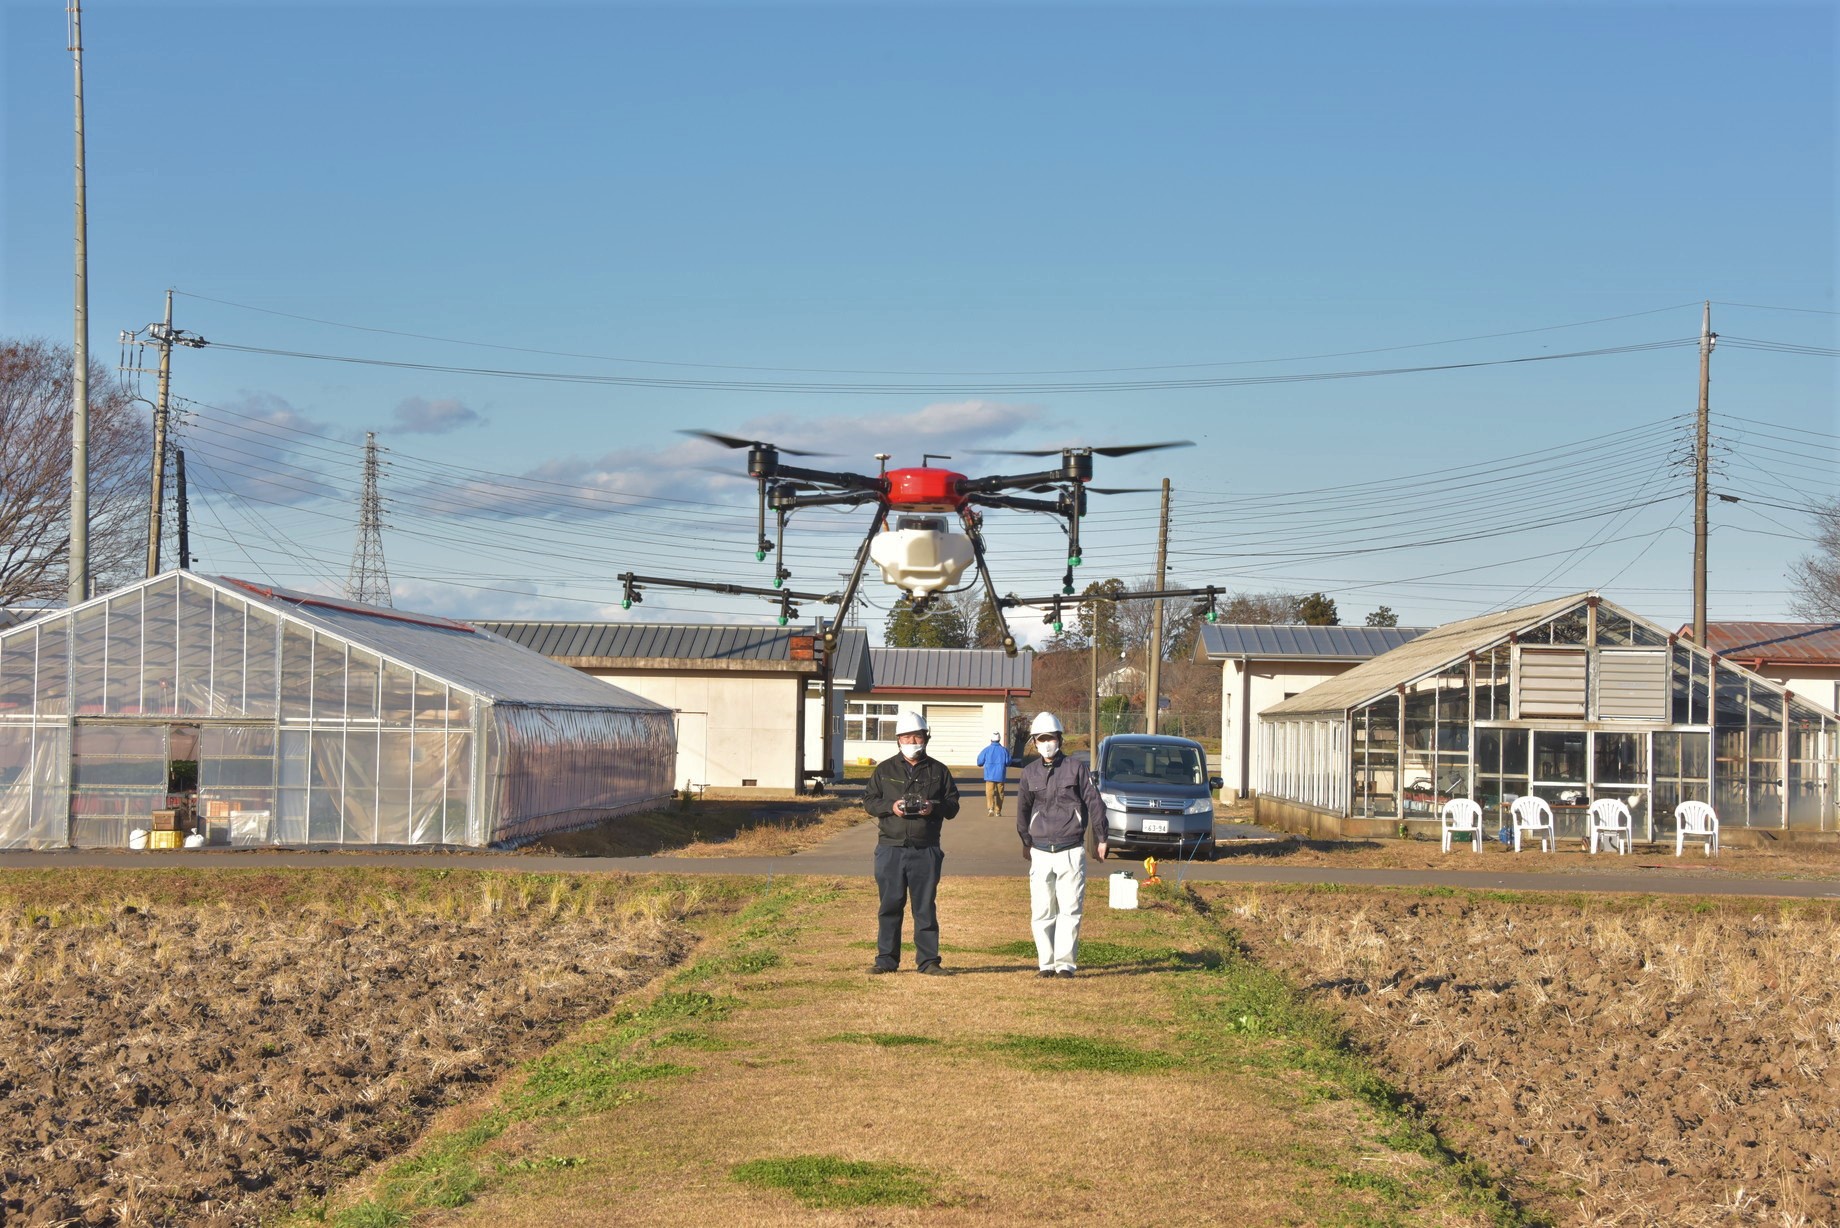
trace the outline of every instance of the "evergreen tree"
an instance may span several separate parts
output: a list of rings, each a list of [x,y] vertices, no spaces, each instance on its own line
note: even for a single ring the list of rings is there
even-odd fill
[[[954,602],[943,600],[932,603],[923,616],[916,616],[911,600],[903,599],[896,602],[890,612],[885,626],[884,641],[887,647],[959,648],[970,647],[970,632],[963,614]]]
[[[1368,627],[1397,627],[1399,623],[1398,615],[1388,606],[1382,605],[1376,610],[1367,615],[1365,622]]]

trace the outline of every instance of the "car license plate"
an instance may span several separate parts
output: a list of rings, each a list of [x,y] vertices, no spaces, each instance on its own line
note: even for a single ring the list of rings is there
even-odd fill
[[[1147,834],[1167,834],[1169,830],[1168,820],[1152,820],[1148,819],[1143,821],[1143,831]]]

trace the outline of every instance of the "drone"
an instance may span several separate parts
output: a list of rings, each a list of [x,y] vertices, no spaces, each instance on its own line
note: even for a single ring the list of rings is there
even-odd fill
[[[1080,526],[1091,494],[1133,493],[1142,488],[1091,487],[1095,456],[1112,457],[1194,445],[1188,440],[1097,447],[1081,446],[1025,451],[980,451],[981,456],[1058,457],[1059,466],[1030,472],[976,477],[927,463],[952,456],[924,453],[921,466],[886,469],[887,454],[876,454],[884,469],[876,474],[824,470],[784,462],[781,457],[810,458],[828,456],[699,429],[679,432],[747,452],[747,476],[757,484],[755,561],[775,560],[772,588],[623,574],[623,608],[641,600],[645,585],[763,596],[778,601],[782,626],[796,613],[794,602],[821,602],[848,610],[870,561],[921,615],[972,568],[995,610],[1004,651],[1013,657],[1018,649],[1001,611],[1021,605],[1047,605],[1058,631],[1062,602],[1074,594],[1073,569],[1081,564]],[[1068,537],[1067,565],[1060,594],[1038,598],[999,596],[991,577],[982,530],[985,508],[1044,514],[1058,520]],[[792,574],[783,563],[788,523],[794,512],[813,507],[873,507],[873,514],[840,594],[799,593],[785,587]],[[1210,620],[1217,588],[1174,590],[1133,596],[1204,596]],[[838,632],[834,623],[823,633],[826,651],[835,650]],[[769,537],[769,512],[775,532]]]

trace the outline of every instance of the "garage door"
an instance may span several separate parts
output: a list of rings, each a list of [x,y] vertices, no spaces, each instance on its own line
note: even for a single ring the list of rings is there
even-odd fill
[[[923,710],[931,735],[927,751],[930,756],[950,765],[966,766],[975,764],[979,752],[996,729],[986,727],[987,722],[982,705],[937,705],[927,704]]]

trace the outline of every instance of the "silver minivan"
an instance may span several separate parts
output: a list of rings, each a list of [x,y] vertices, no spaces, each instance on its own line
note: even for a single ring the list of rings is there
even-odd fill
[[[1107,841],[1111,849],[1212,860],[1215,854],[1212,791],[1223,786],[1220,778],[1209,776],[1206,752],[1200,744],[1189,739],[1160,735],[1113,735],[1100,742],[1096,773],[1099,790],[1106,809]]]

